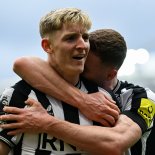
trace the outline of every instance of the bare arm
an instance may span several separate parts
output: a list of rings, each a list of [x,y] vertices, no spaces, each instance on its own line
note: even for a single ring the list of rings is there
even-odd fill
[[[113,126],[118,118],[120,112],[118,108],[111,99],[110,100],[107,96],[100,92],[91,94],[87,94],[82,92],[78,89],[68,83],[64,80],[51,68],[47,62],[39,58],[35,57],[25,57],[17,59],[14,65],[14,71],[31,85],[37,89],[47,94],[72,105],[80,109],[81,112],[88,118],[95,121],[99,122],[105,126]]]
[[[141,135],[141,131],[140,127],[129,118],[128,117],[124,115],[120,115],[120,116],[117,123],[115,127],[109,128],[110,127],[89,126],[81,126],[76,124],[72,124],[68,122],[58,120],[54,118],[52,118],[52,123],[51,121],[51,117],[49,117],[46,123],[48,125],[43,131],[47,132],[45,133],[50,133],[56,137],[61,139],[82,149],[85,150],[91,154],[104,155],[123,155],[124,152],[138,141]]]
[[[31,107],[24,109],[5,107],[4,110],[9,113],[14,113],[10,114],[1,116],[0,120],[16,120],[18,123],[5,124],[0,127],[7,128],[14,128],[14,131],[9,132],[9,134],[16,134],[22,132],[38,133],[43,132],[50,134],[56,137],[65,141],[66,142],[76,146],[92,154],[105,155],[110,155],[114,154],[117,155],[121,155],[125,150],[133,145],[139,139],[141,135],[141,131],[140,127],[129,118],[124,115],[120,115],[120,116],[115,127],[111,127],[87,126],[82,126],[64,121],[59,120],[56,118],[47,114],[46,110],[36,101],[29,99],[28,103]]]
[[[0,142],[0,155],[8,155],[8,154],[10,150],[10,149],[6,144],[1,141]]]

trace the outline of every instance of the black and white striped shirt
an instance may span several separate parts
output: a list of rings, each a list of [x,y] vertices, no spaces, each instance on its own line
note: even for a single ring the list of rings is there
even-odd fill
[[[11,106],[20,107],[18,108],[22,108],[26,107],[24,102],[28,97],[36,100],[40,102],[45,109],[47,109],[48,113],[62,120],[66,120],[70,122],[82,125],[93,125],[94,122],[86,118],[78,109],[58,100],[53,98],[53,97],[46,95],[37,90],[33,88],[24,81],[22,80],[16,84],[12,87],[5,90],[1,96],[0,111],[2,111],[4,105]],[[1,140],[7,144],[13,151],[12,155],[50,155],[83,154],[88,154],[83,151],[80,150],[74,146],[68,144],[63,141],[45,133],[37,134],[29,134],[27,133],[18,135],[13,137],[7,135],[8,130],[2,130],[0,133],[0,140]],[[81,91],[88,92],[88,88],[90,92],[98,91],[98,87],[94,86],[95,85],[90,86],[90,83],[84,84],[81,80],[77,85],[77,86]],[[88,87],[86,90],[85,84]],[[85,83],[87,82],[84,79]]]
[[[151,89],[141,87],[133,84],[126,81],[118,81],[117,85],[116,86],[113,91],[119,101],[121,102],[122,106],[122,113],[126,115],[132,119],[134,121],[141,127],[143,134],[140,140],[132,147],[124,154],[126,155],[145,155],[147,146],[146,148],[147,143],[146,143],[150,133],[153,126],[154,115],[155,111],[155,93],[150,90]]]
[[[57,100],[49,96],[44,94],[33,88],[24,81],[17,82],[17,84],[10,88],[6,89],[3,93],[1,97],[0,104],[0,111],[2,111],[4,105],[11,106],[15,106],[21,108],[25,107],[24,101],[29,97],[39,101],[48,112],[49,113],[60,119],[65,120],[82,125],[92,125],[96,123],[89,120],[82,114],[81,114],[79,110],[63,102]],[[143,135],[139,142],[132,148],[127,151],[125,155],[144,155],[145,149],[146,140],[149,134],[149,131],[152,126],[152,118],[151,116],[154,112],[154,108],[148,118],[147,118],[145,112],[143,116],[142,111],[144,101],[148,103],[148,107],[153,106],[155,99],[154,94],[150,90],[146,89],[123,82],[118,82],[118,84],[113,91],[116,95],[117,99],[122,103],[122,109],[121,107],[122,112],[136,122],[141,128],[143,132]],[[39,134],[23,134],[16,136],[12,137],[7,135],[8,130],[2,130],[0,133],[0,140],[4,141],[11,149],[12,147],[14,151],[13,155],[26,155],[24,154],[31,155],[54,155],[59,154],[57,155],[74,154],[88,154],[73,146],[62,141],[45,133]],[[91,93],[99,90],[97,87],[83,80],[79,83],[77,87],[82,91]],[[148,109],[144,111],[148,114]],[[150,99],[146,101],[145,99]]]

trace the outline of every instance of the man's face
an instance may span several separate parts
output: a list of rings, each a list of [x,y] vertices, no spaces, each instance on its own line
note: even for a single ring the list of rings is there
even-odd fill
[[[90,47],[89,43],[89,39],[87,30],[82,27],[84,26],[72,24],[67,24],[69,25],[64,25],[61,30],[56,31],[53,35],[53,38],[51,42],[52,47],[52,51],[50,55],[49,54],[50,62],[50,63],[59,74],[63,76],[65,74],[69,76],[76,74],[80,74],[82,71],[83,73],[85,61]]]
[[[109,68],[103,64],[104,63],[100,60],[99,56],[94,55],[93,52],[90,51],[85,64],[85,68],[83,73],[84,77],[90,80],[95,82],[96,83],[100,86],[102,87],[103,85],[103,81],[104,83],[107,79],[107,76],[109,72],[109,69],[111,68]]]

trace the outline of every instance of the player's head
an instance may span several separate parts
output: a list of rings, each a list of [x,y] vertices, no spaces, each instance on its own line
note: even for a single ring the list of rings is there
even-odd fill
[[[117,74],[117,72],[123,63],[124,60],[126,56],[127,48],[126,43],[122,35],[116,31],[111,29],[102,29],[91,32],[89,35],[90,45],[90,50],[85,66],[85,70],[84,75],[91,80],[98,82],[96,83],[101,83],[101,82],[110,80],[116,76]]]
[[[59,9],[51,12],[41,18],[40,25],[40,34],[42,38],[42,46],[45,52],[47,52],[48,56],[48,61],[51,67],[57,71],[62,77],[69,82],[75,83],[75,81],[79,80],[78,79],[80,73],[82,73],[84,69],[84,65],[90,48],[88,30],[90,29],[91,25],[91,21],[88,15],[84,12],[79,9],[75,8],[62,8],[64,9]],[[72,79],[77,79],[77,80],[75,80]],[[69,79],[73,80],[71,81]]]

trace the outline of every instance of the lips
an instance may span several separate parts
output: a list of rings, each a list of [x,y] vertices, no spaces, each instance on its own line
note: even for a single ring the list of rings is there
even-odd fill
[[[77,54],[79,55],[74,55],[72,58],[76,60],[81,60],[86,57],[86,54]]]

